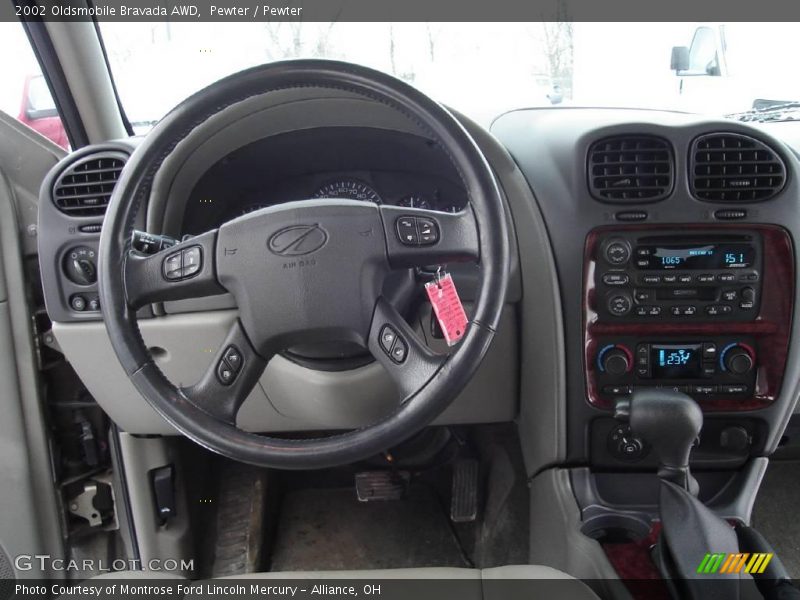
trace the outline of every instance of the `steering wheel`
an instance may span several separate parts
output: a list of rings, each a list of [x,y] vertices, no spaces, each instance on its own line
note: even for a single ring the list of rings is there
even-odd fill
[[[469,134],[447,110],[401,80],[367,68],[334,61],[301,60],[266,64],[227,77],[191,96],[162,119],[129,158],[109,203],[100,240],[98,276],[104,323],[120,364],[143,397],[178,431],[205,447],[233,459],[261,466],[290,469],[318,468],[354,462],[394,446],[422,429],[447,407],[474,374],[493,339],[504,302],[508,276],[509,244],[503,201],[491,169]],[[333,89],[357,94],[401,112],[442,148],[455,166],[470,200],[466,209],[454,214],[341,199],[306,200],[271,206],[235,219],[151,256],[138,253],[131,244],[134,219],[159,167],[177,144],[202,122],[236,103],[274,91],[309,87]],[[263,436],[241,430],[235,424],[238,409],[256,384],[272,355],[294,344],[346,339],[364,345],[398,385],[402,400],[391,414],[368,426],[324,437],[295,439]],[[227,293],[232,293],[240,313],[199,383],[181,388],[170,382],[155,363],[139,334],[136,310],[150,303]],[[455,261],[479,262],[480,284],[465,335],[449,354],[434,354],[381,293],[383,281],[391,270],[443,264]],[[408,245],[401,237],[403,221],[431,219],[436,240]]]

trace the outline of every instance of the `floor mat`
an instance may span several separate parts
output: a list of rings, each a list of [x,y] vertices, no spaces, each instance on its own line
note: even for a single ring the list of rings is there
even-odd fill
[[[800,497],[800,462],[771,462],[768,468],[757,497],[753,513],[753,524],[775,548],[776,553],[794,579],[800,578],[800,520],[798,510],[798,501]]]
[[[344,489],[306,489],[290,491],[286,494],[280,511],[278,527],[272,550],[270,571],[369,569],[435,566],[467,566],[439,499],[432,488],[412,485],[406,497],[400,500],[388,501],[359,502],[352,487]]]

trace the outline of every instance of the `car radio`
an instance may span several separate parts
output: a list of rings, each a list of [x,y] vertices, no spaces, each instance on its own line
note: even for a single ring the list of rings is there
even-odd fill
[[[711,339],[679,338],[664,340],[643,340],[637,337],[622,336],[599,340],[593,366],[596,384],[600,393],[611,396],[625,395],[640,387],[667,387],[696,396],[751,396],[754,390],[756,367],[756,343],[748,337],[715,336]]]
[[[761,238],[756,232],[714,233],[709,234],[661,231],[656,236],[641,232],[615,232],[601,239],[597,246],[599,255],[596,259],[594,306],[600,320],[623,321],[674,320],[751,321],[758,315],[761,286],[762,261]]]

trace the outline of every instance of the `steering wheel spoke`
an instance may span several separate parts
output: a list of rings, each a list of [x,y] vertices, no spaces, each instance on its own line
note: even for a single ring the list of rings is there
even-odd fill
[[[245,333],[238,318],[223,343],[217,351],[209,367],[200,381],[190,387],[181,388],[182,392],[190,402],[205,412],[226,424],[235,425],[236,416],[241,405],[256,385],[268,361],[256,353]]]
[[[391,303],[381,296],[376,303],[369,335],[368,348],[377,361],[382,364],[400,391],[404,402],[425,386],[446,360],[446,356],[439,355],[430,350],[420,337],[403,318]]]
[[[193,298],[221,294],[226,291],[217,280],[215,263],[216,229],[188,240],[152,255],[146,255],[134,250],[129,250],[125,262],[125,292],[128,305],[133,309],[137,309],[147,304],[155,302]]]
[[[452,262],[477,262],[480,258],[480,248],[477,224],[470,206],[458,213],[448,213],[386,205],[380,207],[386,236],[389,261],[393,268],[421,267]]]

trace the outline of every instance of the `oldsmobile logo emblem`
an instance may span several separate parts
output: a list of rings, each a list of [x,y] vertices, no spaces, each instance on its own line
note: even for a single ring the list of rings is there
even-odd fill
[[[277,256],[288,257],[304,256],[320,250],[328,242],[328,233],[318,224],[311,225],[296,225],[284,228],[273,234],[267,242],[268,249]]]

